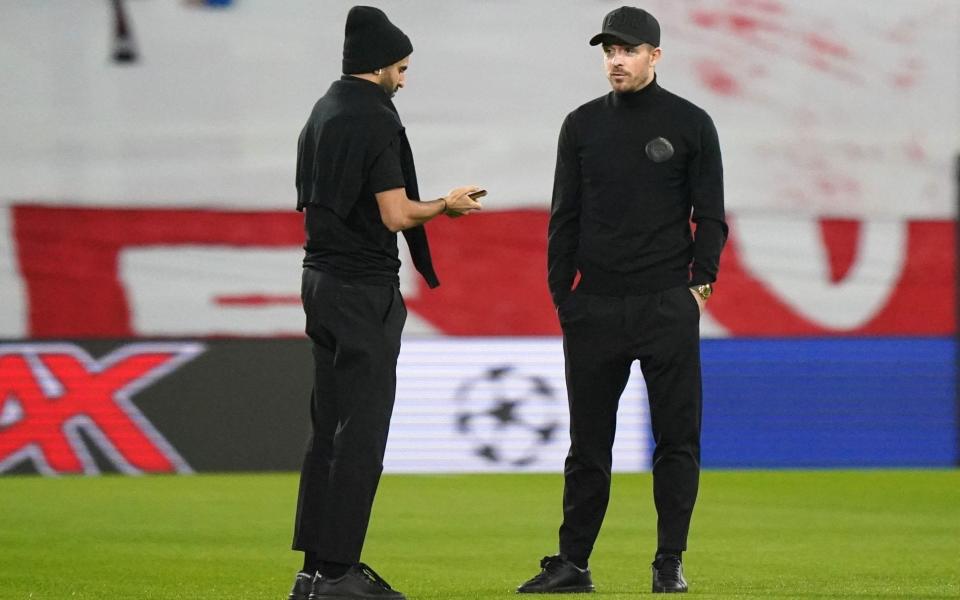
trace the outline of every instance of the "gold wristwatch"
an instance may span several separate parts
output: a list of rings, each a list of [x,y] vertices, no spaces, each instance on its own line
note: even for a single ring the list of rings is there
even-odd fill
[[[697,293],[705,302],[711,296],[713,291],[711,284],[701,284],[703,285],[692,286],[690,289]]]

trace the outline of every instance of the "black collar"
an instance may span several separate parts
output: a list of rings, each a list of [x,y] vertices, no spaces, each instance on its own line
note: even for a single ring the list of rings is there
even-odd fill
[[[653,80],[645,86],[639,90],[631,92],[611,92],[611,99],[614,106],[620,106],[633,108],[646,106],[660,95],[662,88],[658,85],[655,73]]]
[[[339,80],[335,81],[331,89],[335,90],[342,97],[352,102],[361,101],[373,101],[383,106],[399,118],[399,114],[391,98],[383,88],[377,83],[350,75],[342,75]]]

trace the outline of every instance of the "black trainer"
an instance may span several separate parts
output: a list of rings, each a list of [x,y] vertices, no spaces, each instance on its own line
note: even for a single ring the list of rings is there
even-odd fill
[[[517,593],[584,593],[593,592],[594,588],[589,569],[581,569],[571,562],[558,555],[544,557],[540,562],[541,572],[517,588]]]
[[[651,566],[652,574],[652,593],[686,593],[688,590],[688,586],[683,576],[682,563],[680,557],[673,555],[666,554],[657,556]]]
[[[308,600],[313,588],[313,582],[316,580],[315,576],[305,572],[299,572],[296,576],[292,589],[288,596],[288,600]]]
[[[363,563],[357,563],[349,568],[345,574],[338,578],[318,577],[309,596],[309,600],[354,600],[358,599],[381,600],[406,600],[403,594],[392,589],[390,585],[367,565]]]

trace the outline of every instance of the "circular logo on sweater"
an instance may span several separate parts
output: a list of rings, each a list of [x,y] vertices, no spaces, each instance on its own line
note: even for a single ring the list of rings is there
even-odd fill
[[[670,141],[663,137],[658,137],[651,140],[646,144],[645,151],[647,156],[653,161],[657,163],[665,162],[672,157],[674,153],[674,149]]]

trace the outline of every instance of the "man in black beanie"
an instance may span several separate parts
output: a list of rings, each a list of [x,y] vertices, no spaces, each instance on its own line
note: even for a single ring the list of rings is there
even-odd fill
[[[659,23],[648,11],[623,6],[605,15],[601,31],[589,43],[603,46],[604,66],[612,91],[576,109],[566,117],[560,133],[548,236],[548,282],[563,333],[571,443],[564,470],[563,522],[559,532],[559,554],[541,559],[541,572],[518,588],[519,593],[588,592],[594,590],[588,563],[608,505],[617,408],[634,360],[639,360],[647,387],[655,448],[652,467],[658,543],[652,566],[653,593],[687,592],[681,561],[698,490],[701,412],[701,377],[699,347],[699,318],[712,289],[726,237],[720,146],[713,122],[704,110],[658,86],[655,67],[661,56]]]
[[[354,6],[347,16],[342,75],[317,102],[299,137],[296,182],[299,210],[305,214],[306,243],[301,294],[314,358],[314,386],[311,399],[312,430],[301,472],[293,549],[304,552],[304,564],[289,595],[289,600],[322,600],[360,598],[404,599],[359,558],[380,476],[396,388],[396,366],[406,311],[399,289],[397,231],[403,231],[415,266],[432,289],[439,284],[433,268],[423,223],[442,214],[457,217],[482,208],[472,196],[480,189],[474,186],[457,187],[441,199],[420,202],[412,152],[391,97],[403,86],[412,48],[409,38],[376,7]]]

